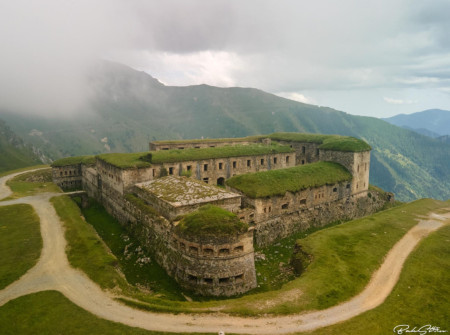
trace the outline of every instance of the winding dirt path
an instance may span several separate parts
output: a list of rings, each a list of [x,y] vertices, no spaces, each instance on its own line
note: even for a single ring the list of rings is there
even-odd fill
[[[37,264],[18,280],[0,292],[0,306],[23,295],[45,290],[58,290],[78,306],[102,318],[132,326],[151,330],[173,332],[215,332],[221,331],[246,334],[279,334],[311,330],[344,321],[380,305],[390,293],[398,280],[404,261],[420,240],[443,225],[450,217],[450,211],[444,215],[431,214],[428,218],[421,221],[409,231],[405,235],[390,251],[381,267],[375,272],[370,282],[360,294],[346,302],[325,310],[287,316],[252,318],[233,317],[223,314],[202,315],[184,314],[178,315],[146,312],[128,307],[116,301],[107,293],[103,291],[82,272],[71,267],[65,253],[66,242],[61,222],[49,200],[52,196],[61,195],[56,193],[53,194],[42,194],[14,200],[0,202],[0,206],[22,203],[27,203],[34,207],[41,220],[41,230],[43,245],[41,256]],[[15,174],[0,179],[0,199],[9,193],[5,184],[6,180],[15,176]]]

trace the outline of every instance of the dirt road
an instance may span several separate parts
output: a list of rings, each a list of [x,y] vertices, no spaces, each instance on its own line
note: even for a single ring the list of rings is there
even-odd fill
[[[0,292],[0,306],[20,296],[44,290],[58,290],[78,306],[102,318],[132,326],[150,330],[174,332],[209,332],[216,333],[222,329],[225,333],[260,334],[278,334],[311,330],[347,320],[381,304],[391,292],[399,277],[404,261],[420,240],[441,226],[450,219],[450,211],[444,215],[431,214],[428,218],[421,221],[407,233],[390,251],[381,267],[376,271],[367,287],[357,296],[342,304],[325,310],[287,316],[252,318],[233,317],[222,314],[203,315],[185,314],[177,315],[147,312],[130,308],[114,300],[112,296],[102,290],[83,273],[71,267],[65,253],[66,242],[61,222],[49,200],[51,197],[60,194],[44,194],[8,201],[0,202],[0,206],[21,203],[27,203],[34,207],[41,220],[41,232],[43,239],[43,249],[38,263],[23,276]],[[8,195],[3,177],[0,181],[0,195]]]

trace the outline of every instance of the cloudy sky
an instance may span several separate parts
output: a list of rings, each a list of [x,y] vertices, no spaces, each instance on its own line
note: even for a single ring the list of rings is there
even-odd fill
[[[343,0],[337,1],[267,0],[140,0],[52,0],[0,0],[0,107],[12,110],[34,110],[40,113],[50,109],[57,110],[67,105],[76,106],[86,95],[83,79],[91,59],[107,59],[117,61],[148,73],[167,85],[190,85],[204,83],[217,86],[255,87],[288,98],[317,105],[328,106],[354,114],[384,117],[402,113],[410,113],[432,108],[450,109],[450,0],[383,0],[371,1]]]

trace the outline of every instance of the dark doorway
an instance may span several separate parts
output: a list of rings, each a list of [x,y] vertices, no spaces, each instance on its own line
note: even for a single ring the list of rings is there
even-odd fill
[[[226,185],[225,184],[225,179],[222,177],[221,177],[217,179],[217,185],[222,186]]]

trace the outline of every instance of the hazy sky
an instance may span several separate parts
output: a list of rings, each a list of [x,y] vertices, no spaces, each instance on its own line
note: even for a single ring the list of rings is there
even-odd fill
[[[354,114],[382,117],[434,108],[450,109],[450,0],[382,0],[372,1],[342,0],[338,1],[266,0],[163,0],[122,0],[52,0],[0,0],[0,107],[4,109],[34,111],[38,113],[58,113],[69,105],[76,111],[88,94],[84,80],[88,65],[93,58],[114,60],[147,72],[167,85],[188,85],[204,83],[224,87],[234,86],[253,87],[303,102],[332,107]]]

